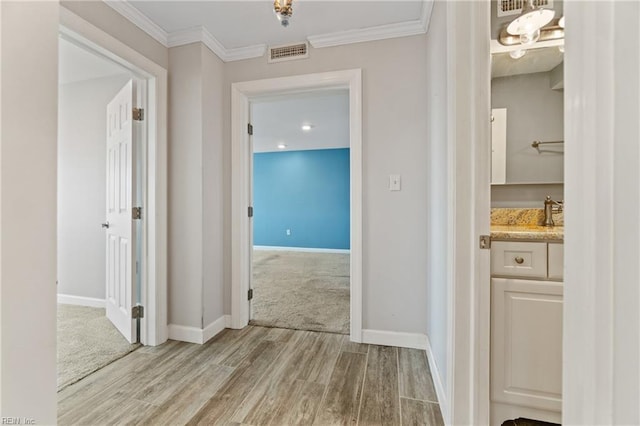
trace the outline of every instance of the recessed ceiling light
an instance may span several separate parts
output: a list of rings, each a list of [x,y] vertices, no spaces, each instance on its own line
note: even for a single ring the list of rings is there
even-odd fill
[[[280,149],[286,149],[287,147],[287,145],[283,143],[281,143],[277,145],[277,148]]]
[[[301,127],[303,131],[309,131],[311,130],[313,126],[309,124],[303,124],[305,125],[301,125],[303,126]]]

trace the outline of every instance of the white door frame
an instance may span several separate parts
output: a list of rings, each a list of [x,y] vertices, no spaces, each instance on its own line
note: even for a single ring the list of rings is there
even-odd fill
[[[473,1],[446,1],[447,15],[447,103],[448,165],[449,175],[447,181],[448,211],[452,212],[447,228],[449,244],[447,248],[448,267],[448,308],[447,389],[442,405],[445,424],[489,424],[489,395],[490,283],[490,251],[479,249],[479,235],[490,235],[490,114],[490,3]]]
[[[247,298],[250,280],[250,222],[246,211],[250,203],[249,184],[250,175],[249,164],[251,154],[247,131],[249,120],[249,102],[252,97],[335,88],[349,88],[350,148],[350,270],[350,335],[351,341],[362,342],[362,78],[360,69],[347,70],[268,79],[236,83],[232,84],[232,239],[232,289],[231,328],[244,328],[249,323],[249,304]]]
[[[144,317],[141,321],[140,340],[145,345],[159,345],[168,339],[167,316],[167,147],[167,70],[65,8],[60,7],[60,33],[77,43],[120,64],[147,82],[147,103],[145,107],[145,119],[147,123],[146,170],[145,200],[143,212],[142,289],[142,302],[145,308]]]

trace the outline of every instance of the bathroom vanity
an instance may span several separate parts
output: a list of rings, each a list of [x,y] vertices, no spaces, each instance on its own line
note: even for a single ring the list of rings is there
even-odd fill
[[[562,386],[562,321],[563,297],[563,226],[548,227],[521,223],[492,225],[491,246],[491,425],[501,425],[504,421],[520,417],[556,423],[561,422]],[[536,217],[533,223],[540,223]]]

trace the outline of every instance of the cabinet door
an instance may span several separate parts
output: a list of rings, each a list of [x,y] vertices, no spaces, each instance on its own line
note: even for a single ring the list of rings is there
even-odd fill
[[[561,411],[562,367],[562,283],[527,280],[492,278],[491,337],[491,395],[493,401],[552,411]]]

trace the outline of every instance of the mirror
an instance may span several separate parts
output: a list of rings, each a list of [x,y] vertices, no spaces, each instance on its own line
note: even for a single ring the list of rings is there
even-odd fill
[[[563,90],[564,84],[563,55],[558,46],[553,46],[526,50],[526,54],[518,59],[513,59],[508,52],[492,53],[491,107],[492,111],[492,184],[555,183],[563,183],[564,144],[564,105]]]

